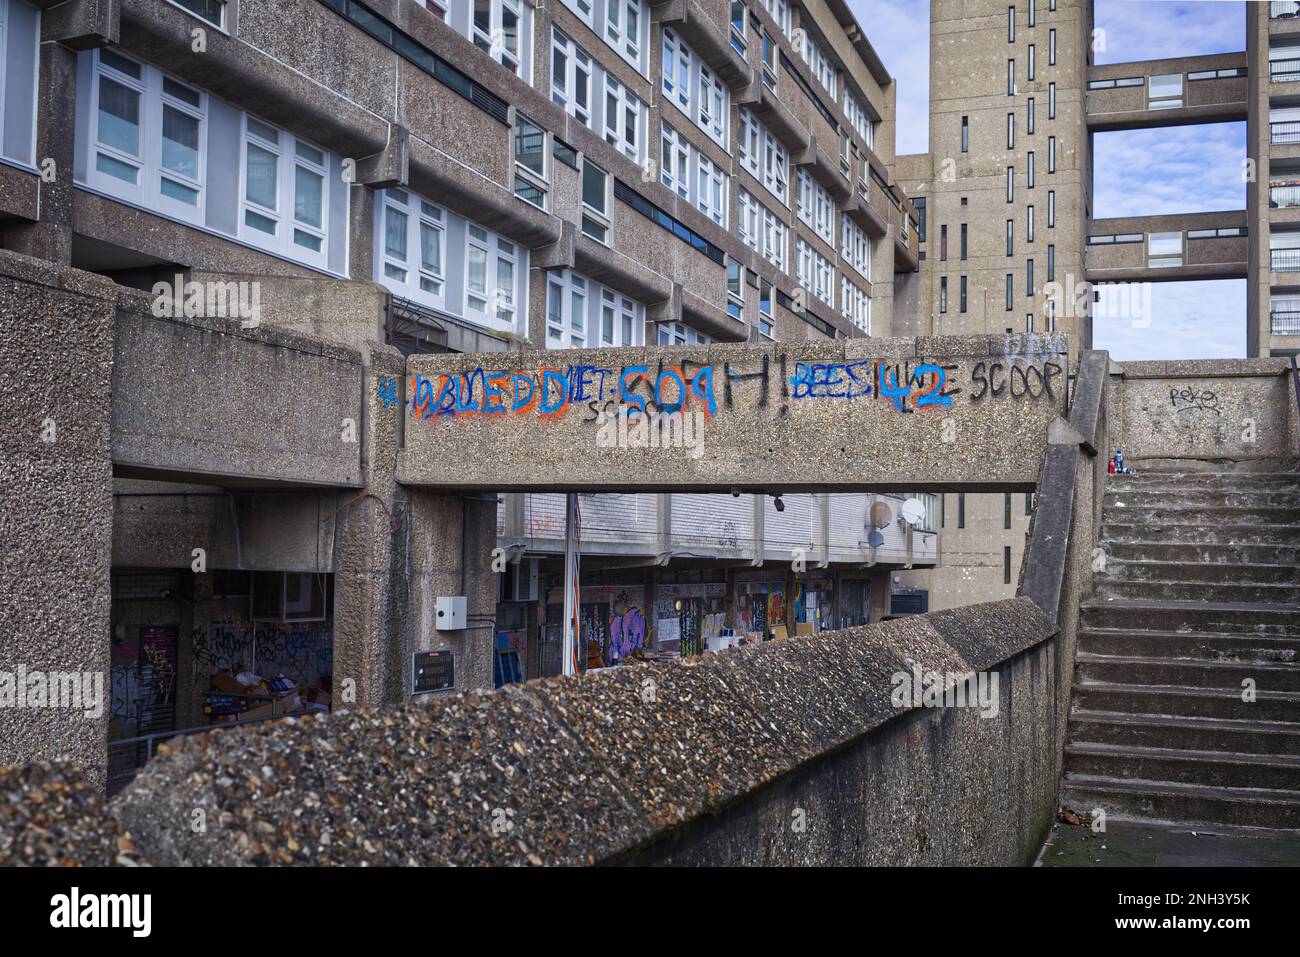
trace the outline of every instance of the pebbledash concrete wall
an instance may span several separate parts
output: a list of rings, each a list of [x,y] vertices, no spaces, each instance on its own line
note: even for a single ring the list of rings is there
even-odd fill
[[[854,338],[821,344],[778,343],[764,348],[716,345],[687,349],[610,349],[480,355],[411,357],[405,380],[390,383],[393,415],[404,419],[405,443],[399,459],[399,481],[417,486],[497,489],[766,491],[964,487],[968,489],[1028,489],[1035,483],[1049,424],[1067,408],[1067,340],[1059,335],[979,336],[903,339]],[[679,407],[684,417],[703,414],[699,447],[636,447],[633,410]]]
[[[107,809],[131,834],[136,852],[153,864],[963,864],[1008,865],[1029,863],[1052,819],[1059,762],[1057,725],[1068,683],[1060,684],[1053,624],[1027,599],[1014,599],[658,664],[643,664],[440,699],[427,708],[370,709],[191,736],[167,747]],[[915,666],[923,672],[989,672],[998,678],[997,715],[982,718],[972,709],[894,706],[895,673],[911,674]],[[196,808],[207,814],[203,834],[191,827]]]
[[[1235,460],[1285,457],[1300,454],[1300,405],[1288,360],[1279,357],[1229,360],[1188,360],[1113,364],[1108,398],[1115,442],[1129,459],[1190,459]]]
[[[6,410],[0,440],[0,671],[95,673],[106,678],[109,668],[109,581],[112,517],[110,449],[110,393],[117,289],[110,281],[0,250],[0,402]],[[0,765],[66,755],[78,763],[94,783],[103,782],[108,714],[95,716],[74,708],[0,707]]]

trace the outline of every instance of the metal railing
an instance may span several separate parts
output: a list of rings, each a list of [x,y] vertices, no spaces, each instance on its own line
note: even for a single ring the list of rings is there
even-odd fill
[[[1270,18],[1275,19],[1296,18],[1300,13],[1300,0],[1273,0],[1270,4]]]
[[[1300,143],[1300,121],[1270,122],[1270,142],[1274,144],[1293,144]]]
[[[1300,206],[1300,185],[1281,185],[1269,187],[1270,208],[1286,208]]]
[[[1270,79],[1277,82],[1300,81],[1300,59],[1286,59],[1282,60],[1270,60]]]
[[[1275,272],[1300,272],[1300,248],[1291,248],[1287,249],[1270,249],[1271,269]]]
[[[1300,336],[1300,311],[1272,311],[1270,315],[1271,335]]]

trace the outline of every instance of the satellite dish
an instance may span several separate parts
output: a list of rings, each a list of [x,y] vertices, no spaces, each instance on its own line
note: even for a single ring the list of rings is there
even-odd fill
[[[885,539],[882,533],[876,529],[872,529],[868,535],[867,541],[869,545],[874,548],[877,548],[884,544]]]
[[[926,509],[924,504],[920,499],[914,498],[910,498],[904,502],[901,509],[903,519],[910,525],[914,527],[921,525],[924,521],[926,516]]]
[[[892,519],[892,511],[887,503],[878,501],[871,506],[869,514],[869,524],[877,529],[887,527],[890,523]]]

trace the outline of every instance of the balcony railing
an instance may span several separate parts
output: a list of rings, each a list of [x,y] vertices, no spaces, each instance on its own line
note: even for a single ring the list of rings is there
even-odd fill
[[[1283,82],[1300,81],[1300,58],[1294,59],[1270,60],[1270,79],[1276,82]]]
[[[1273,0],[1270,4],[1270,18],[1277,19],[1296,18],[1300,13],[1300,0]]]
[[[1272,311],[1271,316],[1271,334],[1282,336],[1300,336],[1300,311]]]
[[[1300,206],[1300,185],[1275,185],[1270,187],[1270,208],[1287,208]]]
[[[1272,272],[1300,272],[1300,248],[1288,248],[1284,249],[1270,249]]]
[[[1274,144],[1293,144],[1300,143],[1300,121],[1270,122],[1270,141]]]

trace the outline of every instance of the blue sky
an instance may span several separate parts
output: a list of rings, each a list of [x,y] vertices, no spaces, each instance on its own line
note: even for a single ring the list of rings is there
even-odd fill
[[[1095,138],[1094,216],[1100,217],[1245,208],[1245,188],[1241,180],[1241,161],[1245,154],[1245,124],[1220,124],[1211,126],[1101,134]],[[1148,328],[1134,328],[1131,322],[1097,320],[1094,330],[1094,346],[1108,349],[1116,360],[1231,357],[1244,355],[1246,292],[1244,280],[1152,285],[1152,322]],[[1244,50],[1245,7],[1239,0],[1096,0],[1096,26],[1103,31],[1105,48],[1095,54],[1098,64]],[[848,0],[889,71],[898,79],[898,153],[925,152],[928,144],[929,17],[927,0]]]

